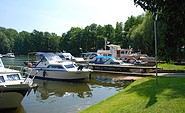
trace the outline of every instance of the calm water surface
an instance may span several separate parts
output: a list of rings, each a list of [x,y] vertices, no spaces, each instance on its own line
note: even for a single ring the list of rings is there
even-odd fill
[[[132,82],[126,81],[117,81],[114,77],[110,75],[100,74],[92,74],[92,78],[90,79],[85,80],[81,81],[73,81],[69,82],[63,81],[55,81],[38,79],[34,79],[34,83],[38,83],[39,85],[38,89],[36,91],[32,90],[27,96],[25,96],[21,104],[17,109],[11,110],[0,111],[1,112],[25,113],[76,113],[87,108],[104,100],[114,95],[125,88],[127,86]],[[2,58],[2,60],[6,66],[10,65],[15,66],[24,66],[23,62],[27,60],[27,56],[16,56],[16,58]]]

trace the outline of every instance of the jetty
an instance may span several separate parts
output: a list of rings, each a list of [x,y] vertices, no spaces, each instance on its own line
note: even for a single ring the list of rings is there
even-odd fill
[[[113,73],[122,72],[120,73],[127,72],[123,74],[137,74],[135,73],[131,73],[130,70],[131,69],[142,69],[143,70],[142,73],[146,73],[148,71],[146,70],[153,69],[153,70],[157,68],[156,67],[146,66],[141,66],[133,65],[129,66],[121,65],[100,65],[94,64],[90,64],[88,65],[93,67],[92,68],[95,72],[97,69],[103,71],[109,70],[114,71],[114,70],[116,71],[111,73]],[[158,70],[162,70],[162,68],[158,67]]]
[[[89,65],[92,69],[94,74],[95,73],[100,73],[113,74],[120,75],[120,78],[120,80],[135,80],[139,79],[143,77],[148,77],[146,76],[150,77],[155,76],[155,73],[148,73],[148,70],[155,70],[156,68],[157,67],[146,66],[130,65],[132,66],[118,65],[103,65],[93,64],[89,64]],[[163,70],[162,68],[158,67],[158,70]],[[121,77],[121,76],[125,76],[123,77]],[[126,76],[128,77],[124,77]]]

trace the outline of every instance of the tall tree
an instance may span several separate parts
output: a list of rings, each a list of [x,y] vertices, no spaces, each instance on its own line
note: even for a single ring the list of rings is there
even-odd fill
[[[0,53],[5,53],[9,52],[10,48],[10,41],[2,31],[0,31]]]
[[[165,47],[160,49],[166,49],[165,56],[170,56],[165,60],[175,59],[177,53],[184,44],[185,43],[184,41],[185,31],[184,33],[185,25],[185,4],[184,0],[134,0],[135,4],[139,5],[145,10],[147,10],[151,12],[155,15],[159,14],[158,17],[158,21],[160,21],[166,24],[164,35],[165,35],[163,41],[164,39],[164,46],[163,47]]]
[[[125,36],[123,30],[123,23],[122,22],[118,23],[117,21],[115,31],[115,37],[113,38],[115,38],[113,43],[119,45],[123,47],[126,47],[127,45],[127,43],[125,41]]]

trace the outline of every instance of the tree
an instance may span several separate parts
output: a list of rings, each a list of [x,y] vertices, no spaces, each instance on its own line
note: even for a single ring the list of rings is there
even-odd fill
[[[148,12],[147,11],[145,16],[144,19],[141,24],[137,24],[139,25],[133,27],[130,32],[130,39],[132,43],[131,44],[131,45],[134,49],[136,51],[142,51],[143,53],[147,53],[149,55],[154,55],[154,42],[153,33],[154,35],[153,30],[153,15],[150,13]]]
[[[155,15],[159,14],[158,15],[158,21],[161,22],[165,23],[165,27],[163,27],[165,31],[163,35],[165,36],[161,38],[164,38],[159,40],[163,40],[164,44],[163,46],[160,45],[159,47],[166,47],[164,48],[158,48],[161,49],[165,49],[164,56],[170,56],[165,60],[175,59],[176,57],[176,55],[185,42],[184,41],[185,31],[184,33],[185,25],[185,4],[184,0],[134,0],[134,1],[136,5],[140,5],[144,10],[147,10],[151,12]]]
[[[128,45],[126,41],[124,40],[126,40],[125,37],[123,30],[123,23],[122,22],[118,23],[117,21],[115,31],[115,37],[113,38],[115,38],[113,43],[119,45],[123,47],[128,47]]]
[[[131,47],[134,46],[137,47],[133,49],[137,51],[138,51],[138,49],[137,45],[135,46],[133,40],[134,40],[133,37],[132,35],[132,40],[131,37],[131,36],[132,34],[133,36],[132,32],[136,29],[138,25],[142,23],[144,18],[144,15],[143,14],[137,17],[132,16],[128,18],[128,19],[124,24],[124,32],[125,30],[124,35],[125,36],[124,41],[125,45],[123,45],[123,47],[128,48],[130,45]],[[139,30],[138,33],[140,32]],[[135,32],[136,34],[136,31]]]
[[[10,48],[10,41],[3,32],[0,31],[0,53],[5,53],[9,52]]]

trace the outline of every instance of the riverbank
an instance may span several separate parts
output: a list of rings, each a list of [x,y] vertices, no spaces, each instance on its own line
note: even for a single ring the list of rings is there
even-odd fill
[[[124,90],[109,98],[97,104],[90,107],[83,111],[81,112],[84,113],[92,113],[96,112],[100,113],[117,112],[123,113],[144,112],[148,113],[148,112],[152,113],[166,112],[164,113],[176,112],[180,113],[185,112],[185,85],[184,80],[185,82],[185,77],[159,77],[158,80],[158,84],[156,84],[155,77],[149,78],[151,77],[147,77],[138,80],[134,82],[125,89]]]

